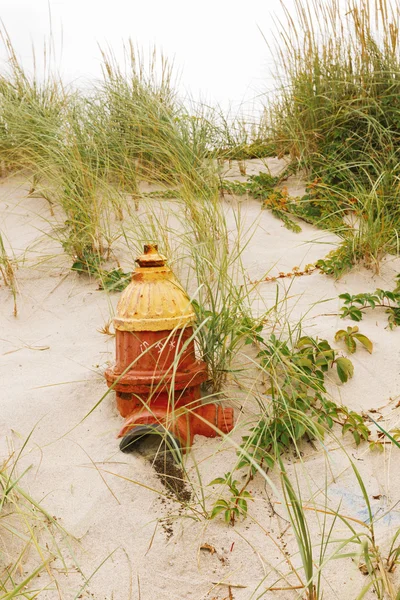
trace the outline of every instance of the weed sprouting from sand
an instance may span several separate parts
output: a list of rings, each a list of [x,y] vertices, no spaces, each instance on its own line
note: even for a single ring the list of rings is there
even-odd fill
[[[373,344],[369,338],[360,332],[358,327],[356,326],[354,327],[349,327],[345,330],[338,330],[335,335],[335,341],[343,340],[344,343],[350,353],[355,353],[357,349],[357,342],[362,346],[371,354],[373,349]]]

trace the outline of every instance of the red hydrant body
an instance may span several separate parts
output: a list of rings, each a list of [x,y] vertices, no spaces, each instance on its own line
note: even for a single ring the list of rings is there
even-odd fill
[[[124,438],[120,448],[129,452],[129,445],[141,436],[155,431],[168,432],[184,451],[191,447],[195,433],[211,437],[228,432],[233,428],[233,410],[214,404],[201,404],[200,385],[207,380],[207,368],[205,363],[196,358],[192,323],[196,320],[193,309],[188,298],[165,263],[165,258],[157,253],[157,246],[145,246],[145,253],[137,259],[139,265],[133,274],[132,281],[121,296],[114,321],[116,332],[116,365],[105,372],[107,383],[116,391],[117,405],[120,413],[126,420],[118,436]]]

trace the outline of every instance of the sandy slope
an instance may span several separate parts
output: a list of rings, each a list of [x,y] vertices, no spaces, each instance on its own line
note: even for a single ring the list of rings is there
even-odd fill
[[[44,234],[51,231],[48,204],[42,199],[27,199],[27,184],[20,180],[8,180],[0,184],[0,226],[17,257],[26,256],[17,273],[19,316],[13,318],[10,291],[0,287],[0,456],[5,456],[10,445],[18,447],[34,427],[34,431],[19,468],[34,465],[23,480],[31,493],[55,516],[75,539],[71,543],[81,569],[87,578],[104,562],[80,597],[100,600],[229,599],[229,587],[215,583],[233,584],[231,598],[242,600],[260,597],[267,583],[278,579],[273,570],[288,572],[279,548],[294,551],[295,543],[278,498],[258,476],[251,486],[255,499],[250,508],[251,518],[231,528],[219,520],[209,522],[171,499],[145,456],[120,454],[115,436],[122,422],[110,393],[87,419],[83,419],[107,390],[101,373],[113,359],[113,339],[98,332],[111,316],[118,297],[97,290],[97,283],[71,272],[58,244]],[[380,408],[388,427],[399,423],[400,409],[395,407],[400,395],[400,329],[392,332],[386,329],[384,315],[372,314],[360,326],[375,344],[372,357],[361,349],[354,357],[355,377],[343,387],[332,386],[334,395],[359,412]],[[258,279],[269,269],[274,273],[312,262],[326,254],[335,238],[304,224],[302,234],[291,233],[255,200],[226,198],[228,220],[239,207],[247,223],[259,223],[244,257],[251,278]],[[309,333],[333,340],[335,331],[345,324],[336,316],[323,316],[338,311],[338,294],[393,287],[394,276],[400,271],[400,260],[389,259],[383,263],[379,277],[360,267],[338,282],[318,274],[284,281],[279,285],[290,289],[287,312],[294,321],[305,312],[304,327]],[[329,442],[330,469],[325,470],[326,458],[320,450],[305,445],[304,466],[288,456],[288,471],[297,471],[305,502],[313,495],[323,504],[322,489],[326,471],[328,475],[330,506],[361,520],[366,518],[365,507],[343,451],[333,441]],[[349,437],[343,444],[364,477],[374,510],[382,515],[400,499],[397,450],[388,447],[384,455],[370,453],[365,445],[357,450]],[[196,489],[197,474],[193,464],[197,460],[204,485],[228,470],[235,457],[228,443],[197,437],[186,467]],[[331,562],[325,570],[325,600],[337,598],[353,600],[366,581],[351,559]],[[59,560],[52,565],[65,600],[73,600],[84,581],[65,550],[71,572],[64,574]],[[389,532],[400,525],[400,511],[397,506],[379,522],[378,530],[384,544]],[[275,284],[263,283],[258,286],[265,303],[271,303],[275,296]],[[316,516],[310,511],[310,525],[317,543],[321,540]],[[275,591],[266,598],[296,598],[296,593]],[[54,587],[38,596],[46,600],[60,597]],[[228,394],[245,404],[243,393],[232,387]],[[204,542],[216,547],[215,554],[199,549]],[[350,535],[337,523],[337,537]],[[206,488],[206,495],[217,494],[218,489]],[[271,161],[272,170],[281,168],[281,163]],[[258,162],[248,168],[258,173]],[[371,591],[364,598],[375,598]],[[42,263],[43,255],[52,258]],[[294,180],[292,191],[300,184]],[[271,478],[278,483],[276,471]],[[297,582],[292,576],[288,584]],[[236,177],[234,170],[227,174]]]

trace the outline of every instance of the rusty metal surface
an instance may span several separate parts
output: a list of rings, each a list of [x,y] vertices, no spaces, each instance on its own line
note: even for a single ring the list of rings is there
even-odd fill
[[[138,332],[116,331],[116,364],[105,372],[105,376],[110,386],[115,382],[114,389],[118,391],[149,395],[153,390],[160,392],[170,388],[180,390],[198,385],[207,379],[207,368],[205,363],[196,359],[194,345],[192,328],[188,327],[183,330],[152,332],[154,331]]]
[[[155,406],[150,410],[144,407],[135,411],[127,417],[117,437],[122,437],[126,435],[134,428],[143,425],[159,425],[172,433],[179,440],[181,447],[184,451],[188,450],[192,445],[194,435],[203,435],[207,437],[215,437],[221,434],[221,432],[227,433],[233,429],[233,408],[223,408],[215,404],[208,404],[199,407],[195,410],[178,410],[175,412],[166,409],[161,406]]]
[[[195,315],[189,299],[169,268],[165,264],[165,257],[159,254],[155,245],[146,245],[144,254],[137,259],[138,264],[132,276],[132,280],[123,293],[118,304],[114,321],[115,330],[123,331],[159,331],[185,327],[195,321]]]

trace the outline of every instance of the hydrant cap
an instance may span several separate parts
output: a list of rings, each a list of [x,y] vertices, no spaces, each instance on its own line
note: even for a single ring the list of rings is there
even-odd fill
[[[144,253],[137,258],[135,262],[137,262],[140,267],[160,267],[165,266],[166,261],[166,257],[158,253],[158,245],[154,244],[145,244],[144,247]]]
[[[168,331],[190,325],[195,321],[195,313],[187,295],[175,278],[171,270],[166,265],[166,258],[158,253],[157,245],[145,245],[143,254],[136,259],[138,266],[133,273],[132,280],[123,293],[118,303],[114,323],[115,329],[122,331]]]

